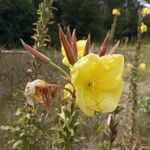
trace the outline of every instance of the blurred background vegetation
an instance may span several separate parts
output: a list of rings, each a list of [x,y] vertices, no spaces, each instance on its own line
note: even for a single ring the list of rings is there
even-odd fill
[[[119,39],[125,37],[129,37],[130,40],[132,37],[136,37],[137,33],[137,24],[138,18],[137,9],[139,8],[138,3],[134,0],[112,0],[114,1],[106,0],[81,0],[65,0],[54,0],[53,5],[53,15],[54,15],[53,19],[54,23],[50,25],[49,29],[49,33],[51,37],[51,46],[58,49],[59,47],[58,28],[58,24],[61,24],[65,29],[69,25],[71,29],[76,28],[78,34],[78,38],[81,39],[87,37],[88,33],[91,33],[92,37],[94,41],[100,41],[102,38],[110,28],[113,20],[111,12],[113,8],[121,8],[121,17],[119,17],[117,28],[115,35],[115,39]],[[0,30],[1,35],[0,38],[0,45],[8,49],[15,48],[20,46],[20,38],[24,39],[27,43],[33,44],[31,37],[34,33],[33,28],[33,23],[37,21],[37,10],[39,3],[43,0],[0,0],[0,25],[1,23]]]

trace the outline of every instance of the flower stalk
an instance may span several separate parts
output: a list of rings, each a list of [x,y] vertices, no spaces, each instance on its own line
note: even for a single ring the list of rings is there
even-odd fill
[[[140,29],[141,23],[142,21],[141,10],[139,10],[138,13],[139,14],[138,27],[137,43],[135,49],[135,53],[134,57],[133,66],[131,69],[131,73],[130,86],[130,93],[129,93],[131,101],[132,101],[132,110],[131,115],[132,119],[131,132],[131,138],[130,143],[131,141],[131,147],[137,143],[138,141],[138,133],[139,135],[138,122],[137,118],[138,108],[137,104],[138,98],[138,92],[137,88],[138,78],[138,69],[140,57],[141,51],[141,47],[142,41]]]
[[[22,41],[23,46],[32,54],[37,58],[43,62],[49,65],[54,67],[62,73],[68,83],[65,87],[61,85],[57,84],[47,84],[48,88],[65,89],[64,96],[71,100],[67,105],[62,107],[61,113],[58,115],[58,119],[57,126],[61,125],[60,126],[59,135],[59,143],[57,143],[62,149],[67,150],[73,149],[74,145],[76,141],[76,131],[79,124],[80,124],[77,119],[78,117],[78,113],[74,106],[78,106],[83,113],[88,116],[93,116],[97,112],[110,112],[114,111],[117,107],[121,96],[123,84],[122,80],[122,76],[124,68],[124,57],[118,54],[114,54],[118,48],[119,42],[112,47],[110,51],[106,53],[109,43],[110,38],[109,33],[107,34],[101,47],[100,46],[99,54],[90,53],[91,51],[91,40],[89,35],[87,40],[77,42],[75,31],[75,29],[71,35],[69,28],[68,29],[66,35],[63,31],[60,26],[59,31],[60,38],[62,45],[62,53],[67,60],[69,64],[70,70],[70,76],[60,67],[56,64],[52,62],[52,60],[38,51]],[[116,130],[117,126],[116,119],[116,115],[114,112],[110,125],[110,142],[111,148],[116,137]],[[40,91],[37,90],[36,95],[34,95],[35,99],[39,96],[40,97]],[[104,86],[98,86],[102,84]],[[108,68],[105,67],[107,64]]]
[[[46,50],[47,45],[49,44],[51,40],[49,35],[48,34],[49,26],[52,22],[53,16],[52,12],[52,8],[53,0],[43,0],[39,5],[39,7],[37,11],[38,18],[37,22],[32,25],[36,26],[34,28],[35,33],[32,37],[32,38],[34,41],[34,45],[33,47],[38,50]],[[37,77],[39,74],[39,72],[41,65],[34,57],[31,63],[32,69],[33,70],[32,77],[33,79],[37,78]]]
[[[113,43],[115,33],[117,25],[118,17],[116,14],[113,19],[113,22],[111,27],[110,34],[111,38],[110,39],[110,45],[114,44]]]
[[[39,7],[37,11],[38,17],[38,19],[36,23],[34,23],[35,28],[34,29],[35,33],[32,37],[32,38],[34,41],[34,48],[38,50],[44,50],[46,47],[48,43],[50,43],[51,40],[49,35],[48,34],[48,29],[49,25],[53,23],[52,20],[53,19],[52,8],[53,0],[42,0],[44,1],[39,4]]]

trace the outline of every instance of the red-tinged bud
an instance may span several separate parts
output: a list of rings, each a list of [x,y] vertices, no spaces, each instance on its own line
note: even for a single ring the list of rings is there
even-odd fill
[[[72,35],[72,45],[76,59],[78,58],[77,44],[77,39],[75,30],[74,28]]]
[[[73,42],[72,41],[72,38],[69,26],[67,28],[66,36],[69,43]]]
[[[110,32],[108,32],[99,50],[99,56],[104,56],[109,45],[110,41]]]
[[[118,50],[119,45],[120,41],[118,41],[112,48],[108,54],[112,55],[113,54]]]
[[[48,57],[41,53],[37,50],[33,48],[29,45],[27,44],[21,39],[22,44],[26,50],[30,52],[30,53],[41,61],[48,64],[50,60]]]
[[[61,42],[63,45],[67,58],[70,64],[73,65],[76,61],[75,56],[71,47],[71,46],[68,41],[64,33],[61,28],[60,26],[59,29],[59,34]]]
[[[88,38],[89,39],[87,39],[84,51],[84,56],[90,53],[92,45],[91,47],[91,37],[89,33]]]

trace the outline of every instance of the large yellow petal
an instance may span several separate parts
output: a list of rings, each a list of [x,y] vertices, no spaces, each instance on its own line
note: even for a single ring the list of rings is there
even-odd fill
[[[87,106],[85,99],[84,93],[82,89],[78,89],[76,92],[76,103],[78,107],[82,110],[82,112],[88,116],[93,116],[95,111],[92,109],[88,107]]]
[[[124,59],[123,55],[114,54],[116,55],[107,55],[100,58],[100,62],[101,66],[99,70],[96,72],[100,72],[97,74],[97,78],[99,73],[99,85],[100,89],[107,90],[114,88],[115,88],[118,83],[119,81],[120,83],[120,78],[122,78],[123,71],[124,67]]]
[[[98,104],[99,108],[99,112],[111,112],[115,110],[119,102],[121,97],[123,84],[122,85],[122,81],[121,79],[119,84],[118,82],[118,84],[115,89],[114,89],[107,91],[101,91],[98,98],[99,102]]]

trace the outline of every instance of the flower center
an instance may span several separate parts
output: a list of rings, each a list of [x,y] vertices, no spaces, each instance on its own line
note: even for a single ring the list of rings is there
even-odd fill
[[[95,87],[94,81],[89,81],[86,86],[88,90],[92,91],[91,90],[93,91]]]
[[[91,86],[92,88],[92,82],[88,82],[87,86],[90,88]]]

